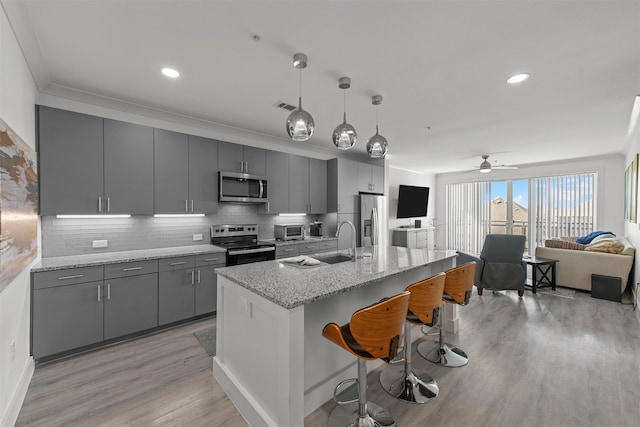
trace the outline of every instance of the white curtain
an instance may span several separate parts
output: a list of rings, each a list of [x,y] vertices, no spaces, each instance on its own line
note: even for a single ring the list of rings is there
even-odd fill
[[[490,230],[490,182],[475,182],[473,183],[451,184],[446,185],[446,247],[450,249],[479,254],[486,235]]]

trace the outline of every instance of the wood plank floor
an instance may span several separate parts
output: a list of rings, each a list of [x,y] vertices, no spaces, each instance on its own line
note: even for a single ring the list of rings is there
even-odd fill
[[[459,309],[461,332],[449,341],[460,345],[470,356],[470,364],[461,368],[443,368],[414,356],[415,366],[431,373],[440,385],[441,394],[435,401],[421,405],[400,402],[387,395],[378,384],[379,370],[369,373],[369,398],[387,408],[394,415],[399,426],[639,426],[640,419],[640,311],[633,312],[632,306],[590,298],[589,293],[577,292],[573,299],[539,293],[534,296],[528,290],[521,300],[515,291],[493,293],[486,290],[483,296],[473,295],[470,305]],[[211,374],[211,361],[192,333],[210,325],[216,320],[208,319],[126,343],[37,367],[16,426],[247,426]],[[335,403],[329,402],[305,418],[305,427],[324,426]]]

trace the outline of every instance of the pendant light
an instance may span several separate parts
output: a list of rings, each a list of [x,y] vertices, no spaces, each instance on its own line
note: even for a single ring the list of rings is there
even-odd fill
[[[343,77],[339,79],[339,88],[343,90],[344,105],[343,122],[334,129],[332,137],[333,142],[336,147],[341,150],[349,150],[354,146],[357,140],[357,133],[354,127],[346,122],[346,89],[350,88],[351,81],[349,77]]]
[[[387,152],[388,142],[383,136],[379,134],[378,129],[378,107],[382,102],[383,99],[381,95],[376,95],[372,97],[372,104],[376,106],[376,134],[370,138],[366,146],[367,154],[372,158],[381,158],[385,156]]]
[[[286,121],[286,127],[288,135],[295,141],[306,141],[310,139],[313,134],[315,128],[315,124],[313,118],[309,113],[302,109],[301,96],[301,70],[307,66],[307,55],[300,53],[296,53],[293,58],[293,67],[300,69],[299,92],[299,104],[297,108],[291,112]]]

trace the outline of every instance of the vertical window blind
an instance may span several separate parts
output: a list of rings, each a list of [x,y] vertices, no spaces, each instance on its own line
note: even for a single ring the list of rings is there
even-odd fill
[[[477,182],[473,183],[451,184],[446,186],[446,248],[475,253],[480,253],[485,236],[489,233],[490,227],[490,182]]]
[[[596,193],[597,173],[580,174],[537,178],[531,179],[532,197],[532,209],[530,209],[530,220],[534,227],[535,245],[542,245],[546,239],[557,237],[572,236],[583,236],[594,230],[596,225]]]

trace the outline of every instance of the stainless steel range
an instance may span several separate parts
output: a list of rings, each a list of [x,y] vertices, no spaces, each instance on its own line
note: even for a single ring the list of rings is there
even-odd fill
[[[215,225],[211,226],[211,242],[212,244],[226,249],[226,265],[230,266],[270,260],[275,260],[275,243],[258,241],[258,228],[257,224],[244,224],[240,225]]]

